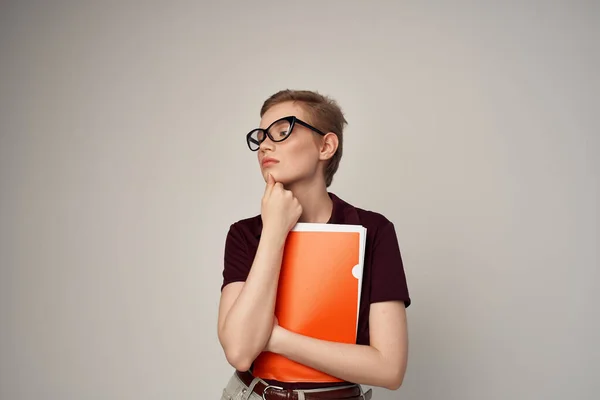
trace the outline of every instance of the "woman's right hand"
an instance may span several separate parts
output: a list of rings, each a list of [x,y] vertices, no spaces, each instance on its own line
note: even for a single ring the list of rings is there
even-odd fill
[[[265,190],[262,200],[261,209],[261,215],[263,223],[263,228],[279,235],[287,236],[288,232],[295,226],[302,213],[302,207],[299,202],[290,190],[286,190],[281,183],[275,181],[271,174],[269,173]]]

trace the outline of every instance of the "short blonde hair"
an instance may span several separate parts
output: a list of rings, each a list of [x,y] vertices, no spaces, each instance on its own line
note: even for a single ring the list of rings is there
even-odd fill
[[[327,188],[331,185],[333,178],[339,167],[343,152],[343,130],[347,122],[341,109],[337,102],[331,98],[320,94],[316,91],[300,90],[292,90],[286,89],[278,92],[269,97],[264,103],[260,111],[261,118],[270,108],[278,104],[290,101],[297,102],[301,105],[306,112],[309,120],[305,121],[325,133],[332,132],[337,135],[339,144],[335,153],[329,161],[324,171]]]

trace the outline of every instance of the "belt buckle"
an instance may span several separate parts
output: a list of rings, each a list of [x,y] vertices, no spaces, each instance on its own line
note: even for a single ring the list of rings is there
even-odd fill
[[[267,400],[265,396],[269,388],[270,389],[285,390],[281,387],[271,385],[267,385],[264,389],[262,395],[263,400]]]

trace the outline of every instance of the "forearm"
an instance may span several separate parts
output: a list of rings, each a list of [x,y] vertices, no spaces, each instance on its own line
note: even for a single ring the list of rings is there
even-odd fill
[[[240,293],[228,312],[223,325],[222,340],[226,354],[241,368],[248,367],[263,349],[268,341],[272,331],[277,289],[285,239],[281,234],[264,231],[260,241],[252,267]]]
[[[330,342],[301,335],[278,327],[276,336],[271,339],[269,351],[280,354],[289,359],[336,377],[355,383],[383,387],[394,390],[401,385],[407,363],[400,360],[386,358],[379,350],[372,346]]]

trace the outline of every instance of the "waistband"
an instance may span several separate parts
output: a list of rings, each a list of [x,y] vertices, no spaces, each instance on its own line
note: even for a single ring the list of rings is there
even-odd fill
[[[299,390],[285,389],[270,385],[266,382],[248,372],[235,371],[237,376],[248,388],[252,393],[256,393],[265,400],[332,400],[336,399],[353,400],[370,400],[372,396],[372,391],[370,388],[367,392],[363,392],[362,387],[356,384],[345,386],[336,386],[329,388]]]

